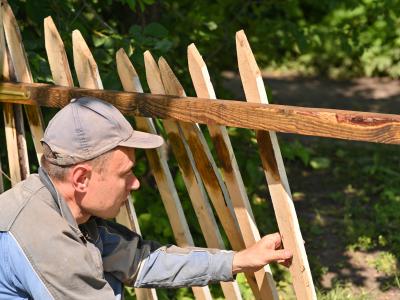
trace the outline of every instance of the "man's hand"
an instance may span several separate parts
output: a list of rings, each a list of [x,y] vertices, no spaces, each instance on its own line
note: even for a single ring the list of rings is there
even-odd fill
[[[232,269],[233,274],[240,272],[253,272],[257,271],[263,267],[263,266],[272,262],[277,262],[287,267],[289,267],[291,263],[293,254],[288,249],[282,249],[282,241],[281,237],[279,233],[273,233],[265,236],[259,241],[250,247],[234,254]]]

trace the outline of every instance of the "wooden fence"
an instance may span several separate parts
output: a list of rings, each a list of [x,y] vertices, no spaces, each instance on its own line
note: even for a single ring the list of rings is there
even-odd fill
[[[144,93],[138,76],[126,53],[121,49],[117,52],[116,59],[118,73],[125,92],[104,90],[96,63],[84,39],[77,29],[72,34],[74,67],[80,88],[74,87],[73,79],[63,42],[50,16],[44,20],[46,52],[55,85],[34,84],[16,20],[7,2],[2,0],[0,31],[0,67],[4,82],[0,83],[0,102],[2,102],[7,146],[9,178],[13,185],[27,177],[30,172],[24,128],[23,108],[25,110],[38,160],[42,154],[40,142],[44,127],[40,106],[63,107],[70,99],[84,95],[91,95],[111,102],[126,115],[134,116],[137,129],[157,134],[152,118],[161,118],[167,137],[167,141],[176,159],[204,237],[208,247],[224,249],[225,245],[215,217],[218,217],[233,250],[239,250],[254,244],[260,237],[228,134],[225,126],[243,127],[255,130],[263,168],[270,193],[277,222],[285,247],[293,251],[294,255],[290,270],[294,290],[298,299],[317,299],[281,153],[275,131],[384,143],[400,143],[400,116],[395,115],[273,105],[268,104],[267,96],[260,72],[244,32],[240,30],[236,35],[238,65],[247,102],[224,100],[217,100],[205,63],[194,44],[188,46],[188,60],[190,75],[198,98],[186,97],[185,91],[165,59],[161,57],[157,63],[149,51],[144,52],[146,75],[151,94]],[[163,149],[146,150],[146,155],[172,228],[176,243],[181,246],[195,246]],[[256,299],[279,299],[271,269],[267,266],[254,274],[244,274]],[[140,232],[131,200],[117,217],[117,221],[136,231]],[[235,281],[220,284],[226,299],[242,299],[238,285]],[[200,128],[197,123],[207,124],[221,169],[219,169]],[[157,295],[153,289],[136,289],[137,299],[157,299]],[[193,287],[195,299],[211,299],[209,287]],[[214,216],[211,204],[216,212]]]

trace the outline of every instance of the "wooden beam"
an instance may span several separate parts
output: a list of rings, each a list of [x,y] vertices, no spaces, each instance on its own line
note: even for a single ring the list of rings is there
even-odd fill
[[[207,245],[211,248],[226,249],[206,194],[199,175],[195,167],[191,153],[181,136],[178,129],[177,124],[167,124],[170,123],[177,123],[171,120],[165,120],[164,123],[168,136],[173,138],[170,143],[177,160],[179,166],[194,209]],[[148,74],[150,89],[164,92],[160,72],[151,54],[147,51],[145,55],[146,74]],[[241,299],[240,291],[236,281],[232,282],[221,282],[221,286],[224,294],[227,299]]]
[[[282,239],[284,247],[292,251],[293,255],[292,263],[289,269],[292,276],[293,285],[298,300],[316,299],[316,295],[309,265],[300,229],[287,178],[279,146],[275,132],[260,131],[256,131],[257,141],[259,146],[262,163],[267,181],[279,229]],[[243,31],[236,32],[236,42],[238,62],[239,69],[246,98],[250,102],[256,102],[268,104],[267,96],[260,72],[246,37]]]
[[[38,83],[32,84],[12,83],[0,82],[0,88],[20,88],[26,90],[30,95],[31,100],[24,100],[0,98],[0,102],[60,108],[68,104],[71,99],[84,96],[93,96],[109,102],[116,106],[124,115],[158,118],[171,118],[179,121],[262,130],[269,130],[279,132],[368,142],[392,144],[400,144],[400,115],[317,108],[269,104],[247,103],[242,101],[222,100],[216,101],[208,99],[188,97],[181,97],[141,93],[135,93],[107,90],[99,90],[62,87]]]
[[[246,192],[245,188],[229,137],[226,127],[215,125],[208,125],[208,129],[211,137],[214,144],[217,156],[220,162],[223,177],[232,201],[234,212],[238,221],[239,226],[246,247],[250,247],[261,238],[257,227]],[[214,91],[206,65],[194,44],[191,44],[188,48],[188,62],[189,70],[196,93],[198,97],[204,98],[217,99]],[[278,299],[278,295],[269,265],[255,273],[257,284],[263,298]]]

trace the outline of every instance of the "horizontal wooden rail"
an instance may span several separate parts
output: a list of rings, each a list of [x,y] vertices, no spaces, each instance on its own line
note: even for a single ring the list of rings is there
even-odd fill
[[[249,103],[240,101],[203,99],[191,97],[179,97],[141,93],[136,93],[106,90],[98,90],[64,87],[46,84],[14,83],[2,82],[0,86],[0,102],[42,106],[49,107],[63,107],[73,98],[84,96],[93,96],[109,102],[116,106],[123,114],[132,116],[155,117],[164,119],[169,118],[187,122],[238,127],[245,128],[334,138],[392,144],[400,144],[400,115],[363,112],[340,110],[267,104]],[[8,92],[17,90],[23,91],[30,98],[26,100],[11,95],[7,97]]]

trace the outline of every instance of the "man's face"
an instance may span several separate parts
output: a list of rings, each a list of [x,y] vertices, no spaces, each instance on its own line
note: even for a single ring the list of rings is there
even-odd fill
[[[107,161],[104,162],[104,166],[99,170],[92,170],[88,185],[87,193],[80,203],[81,209],[89,215],[105,218],[115,218],[121,207],[125,202],[130,192],[139,188],[140,184],[138,180],[133,173],[132,169],[135,164],[135,156],[134,149],[119,147],[110,154],[110,156]]]

